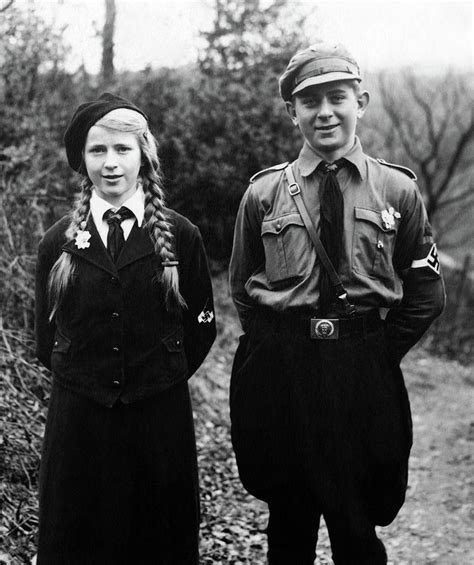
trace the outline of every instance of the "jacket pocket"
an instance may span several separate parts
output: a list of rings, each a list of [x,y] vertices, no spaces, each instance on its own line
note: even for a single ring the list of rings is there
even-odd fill
[[[309,237],[299,213],[292,213],[280,217],[263,221],[261,234],[265,252],[265,269],[268,280],[274,283],[288,279],[304,276],[308,269],[312,247]]]
[[[387,228],[382,220],[381,211],[364,208],[356,207],[354,209],[355,220],[354,223],[354,231],[352,245],[352,254],[353,270],[362,275],[372,278],[378,278],[391,279],[394,275],[392,259],[394,244],[396,238],[397,228],[396,224],[392,227]]]
[[[52,353],[67,354],[69,351],[71,344],[71,340],[61,334],[60,332],[56,331],[54,340],[53,345]]]
[[[162,337],[162,342],[167,350],[167,351],[171,353],[175,353],[180,352],[184,350],[184,331],[182,327],[180,327],[176,330],[173,333],[163,338]]]
[[[71,346],[71,340],[65,336],[57,330],[54,337],[53,346],[51,354],[51,367],[52,371],[57,373],[61,373],[66,370],[69,365],[69,360],[70,356],[69,354]]]

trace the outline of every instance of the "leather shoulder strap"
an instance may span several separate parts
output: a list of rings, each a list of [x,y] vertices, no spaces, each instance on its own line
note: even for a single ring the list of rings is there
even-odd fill
[[[348,315],[353,315],[355,312],[355,307],[348,302],[348,295],[320,239],[315,226],[309,214],[301,194],[300,188],[295,179],[291,164],[285,168],[285,173],[288,183],[288,191],[290,195],[294,200],[304,224],[321,262],[327,272],[332,285],[334,288],[338,299],[342,301]]]

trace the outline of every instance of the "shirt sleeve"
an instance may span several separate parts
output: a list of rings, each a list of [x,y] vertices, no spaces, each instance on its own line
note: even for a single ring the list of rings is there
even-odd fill
[[[387,332],[391,349],[394,356],[398,361],[416,344],[429,327],[435,318],[439,316],[443,310],[445,302],[445,293],[436,246],[432,235],[432,231],[420,193],[416,187],[406,204],[398,235],[393,259],[395,267],[403,282],[403,296],[400,304],[390,310],[386,319]]]
[[[243,197],[237,215],[234,233],[233,247],[230,264],[229,273],[230,288],[233,301],[236,307],[243,330],[247,330],[255,308],[255,304],[247,293],[245,286],[251,275],[261,268],[265,260],[265,256],[261,236],[261,224],[262,220],[253,185],[250,186]]]
[[[184,329],[185,333],[184,346],[188,364],[189,377],[193,375],[205,359],[216,337],[216,322],[215,318],[212,285],[205,248],[199,231],[196,227],[186,250],[187,255],[185,280],[183,282],[182,292],[187,306],[184,313]]]

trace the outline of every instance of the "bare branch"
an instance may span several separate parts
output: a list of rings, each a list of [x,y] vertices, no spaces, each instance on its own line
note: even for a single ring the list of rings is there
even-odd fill
[[[443,214],[443,218],[438,220],[437,224],[436,239],[437,243],[447,248],[447,246],[455,248],[460,244],[465,244],[466,234],[461,230],[453,230],[453,226],[458,225],[461,220],[463,220],[468,212],[465,210],[472,209],[474,202],[473,197],[474,193],[471,193],[471,198],[465,202],[463,206],[456,209],[454,213],[449,215]],[[445,241],[448,236],[448,243]]]
[[[6,4],[4,6],[0,7],[0,13],[4,12],[10,8],[13,5],[14,1],[15,0],[8,0]]]
[[[450,185],[450,182],[459,163],[464,150],[474,134],[474,121],[471,120],[468,128],[463,132],[459,138],[446,171],[438,187],[436,199],[439,204],[442,195],[447,191]],[[433,213],[433,209],[427,211]]]
[[[393,127],[398,135],[405,151],[409,156],[412,159],[417,162],[421,160],[420,156],[414,151],[411,141],[415,138],[415,135],[411,121],[407,120],[402,124],[396,109],[396,106],[386,83],[385,77],[382,73],[379,78],[379,83],[381,91],[381,98],[383,107],[389,117]],[[405,125],[406,129],[402,126]]]
[[[416,81],[414,75],[410,74],[407,79],[408,86],[414,99],[418,104],[423,111],[425,115],[426,122],[428,129],[429,140],[435,154],[437,149],[438,139],[435,130],[432,106],[426,102],[424,97],[420,95]]]
[[[473,186],[470,186],[463,191],[445,200],[438,201],[438,206],[443,208],[464,201],[471,196],[471,198],[474,194]],[[459,211],[464,212],[465,211],[463,207]]]

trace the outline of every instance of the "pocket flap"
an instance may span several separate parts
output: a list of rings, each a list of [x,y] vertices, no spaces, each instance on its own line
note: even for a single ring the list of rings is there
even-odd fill
[[[183,328],[179,328],[170,335],[163,338],[162,341],[166,348],[170,352],[177,352],[182,351],[184,346],[183,342],[184,332]]]
[[[395,225],[391,227],[387,228],[384,224],[382,220],[382,212],[380,211],[365,208],[355,207],[355,218],[359,220],[364,220],[376,225],[379,229],[385,232],[396,230]]]
[[[270,234],[277,235],[286,229],[290,225],[295,225],[304,227],[304,223],[301,217],[298,213],[293,213],[295,214],[290,214],[269,220],[262,221],[261,235]]]
[[[58,332],[56,332],[53,344],[53,352],[62,353],[67,353],[69,350],[71,344],[71,340],[67,338]]]

